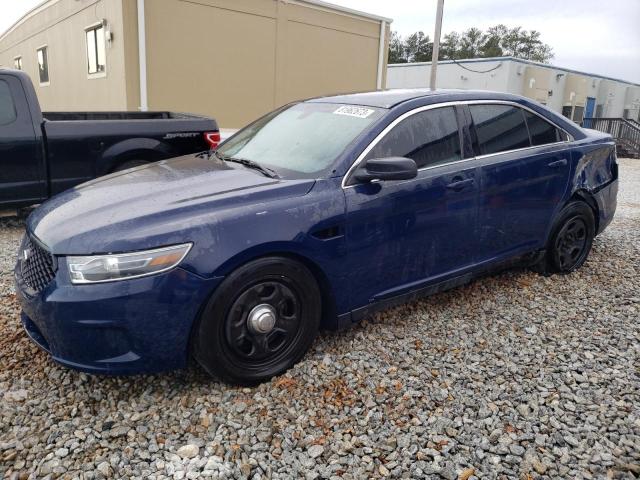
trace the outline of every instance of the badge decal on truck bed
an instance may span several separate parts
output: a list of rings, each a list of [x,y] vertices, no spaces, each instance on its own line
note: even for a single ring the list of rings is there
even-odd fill
[[[167,133],[163,138],[163,139],[184,138],[191,138],[196,137],[200,135],[200,133],[196,132],[188,132],[184,133]]]

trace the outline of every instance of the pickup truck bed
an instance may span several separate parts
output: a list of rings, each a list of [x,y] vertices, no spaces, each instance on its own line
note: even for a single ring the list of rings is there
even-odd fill
[[[214,119],[193,115],[163,111],[151,112],[41,112],[35,91],[28,76],[20,71],[0,69],[0,210],[13,209],[40,203],[51,196],[94,178],[132,166],[205,150],[216,146],[220,136],[218,127]]]

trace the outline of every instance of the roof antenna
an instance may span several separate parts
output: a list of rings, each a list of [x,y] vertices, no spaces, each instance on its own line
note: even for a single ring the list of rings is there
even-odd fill
[[[442,26],[443,10],[444,4],[444,0],[438,0],[437,6],[436,19],[436,23],[433,46],[432,60],[431,65],[430,82],[430,86],[431,90],[436,90],[436,78],[438,62],[440,41]]]

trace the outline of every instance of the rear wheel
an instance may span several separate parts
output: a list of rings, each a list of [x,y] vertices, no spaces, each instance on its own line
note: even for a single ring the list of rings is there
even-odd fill
[[[312,274],[304,265],[285,257],[267,257],[249,263],[241,267],[224,280],[204,309],[194,335],[193,349],[195,358],[209,373],[232,383],[248,385],[259,383],[285,371],[298,361],[310,347],[318,331],[321,314],[321,304],[319,288]]]
[[[553,227],[545,255],[537,269],[546,273],[553,273],[568,274],[580,268],[586,260],[590,252],[595,234],[595,221],[592,209],[585,202],[575,201],[568,204],[560,213]]]

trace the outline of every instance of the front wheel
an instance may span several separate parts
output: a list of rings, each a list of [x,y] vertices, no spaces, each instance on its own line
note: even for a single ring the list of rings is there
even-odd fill
[[[241,267],[226,278],[206,305],[194,333],[193,352],[196,359],[209,373],[231,383],[247,385],[257,384],[285,371],[302,358],[311,345],[318,331],[321,315],[321,298],[317,282],[309,270],[300,263],[286,257],[265,257],[251,262]]]
[[[590,252],[595,234],[595,221],[592,209],[582,201],[573,201],[563,208],[554,224],[548,244],[546,254],[540,265],[545,273],[553,273],[568,274],[580,268],[586,260]]]

